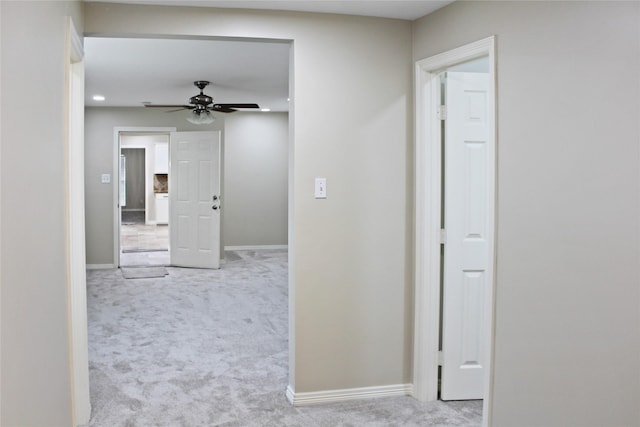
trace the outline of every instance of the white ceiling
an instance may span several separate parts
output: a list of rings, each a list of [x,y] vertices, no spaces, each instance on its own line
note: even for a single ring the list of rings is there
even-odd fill
[[[448,4],[453,3],[454,0],[344,0],[340,1],[332,0],[83,0],[87,2],[97,1],[115,3],[165,5],[228,8],[278,10],[344,14],[349,15],[370,16],[410,20],[414,20],[424,16]]]
[[[255,103],[275,111],[287,111],[289,54],[289,44],[239,41],[165,39],[123,39],[86,37],[85,42],[85,67],[86,73],[85,94],[85,106],[142,106],[144,102],[159,104],[187,104],[189,98],[200,91],[192,84],[196,80],[207,80],[212,83],[203,91],[219,103]],[[97,94],[105,96],[105,102],[94,101],[92,97]]]
[[[207,80],[212,82],[203,92],[213,97],[217,103],[256,103],[273,111],[288,111],[288,89],[289,43],[272,42],[169,39],[130,39],[85,37],[85,68],[86,72],[85,101],[86,106],[142,106],[144,101],[159,104],[187,104],[190,97],[198,93],[198,89],[192,83],[196,80]],[[110,2],[191,6],[289,10],[386,17],[413,20],[427,14],[453,1],[322,1],[310,0],[288,1],[252,1],[132,0],[126,1],[106,0]],[[94,101],[92,97],[99,94],[105,96],[106,100],[102,102]]]

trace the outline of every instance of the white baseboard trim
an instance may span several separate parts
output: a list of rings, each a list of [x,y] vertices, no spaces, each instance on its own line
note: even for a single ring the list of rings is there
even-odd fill
[[[115,265],[111,264],[87,264],[86,267],[87,270],[109,269],[113,269],[117,268]]]
[[[224,250],[236,251],[247,250],[269,250],[284,249],[288,249],[288,245],[249,245],[247,246],[224,246]]]
[[[380,397],[401,396],[412,395],[413,391],[413,384],[399,384],[393,385],[369,387],[311,392],[296,393],[289,384],[287,388],[286,397],[293,406],[303,406],[326,403],[330,403],[354,400],[375,398]]]
[[[289,401],[291,405],[295,406],[295,393],[292,388],[291,385],[288,385],[286,391],[286,397],[288,401]]]

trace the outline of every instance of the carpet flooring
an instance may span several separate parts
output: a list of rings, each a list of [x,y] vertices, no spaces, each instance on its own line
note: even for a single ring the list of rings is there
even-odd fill
[[[410,397],[381,398],[305,407],[291,407],[285,396],[288,374],[287,255],[285,250],[228,252],[222,270],[167,268],[169,274],[165,277],[130,280],[124,279],[120,270],[91,270],[87,272],[90,379],[92,413],[90,427],[138,426],[310,426],[480,426],[482,414],[482,401],[422,403]]]

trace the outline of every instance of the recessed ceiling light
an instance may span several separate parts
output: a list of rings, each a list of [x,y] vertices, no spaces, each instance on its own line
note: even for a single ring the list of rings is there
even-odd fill
[[[105,101],[106,98],[102,95],[94,95],[93,98],[93,100],[98,101]]]
[[[260,110],[263,112],[268,112],[272,110],[268,108],[264,108]]]

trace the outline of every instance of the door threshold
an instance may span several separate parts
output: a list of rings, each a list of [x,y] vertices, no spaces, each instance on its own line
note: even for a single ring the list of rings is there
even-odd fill
[[[166,252],[169,250],[167,249],[124,249],[123,248],[122,253],[135,253],[154,252]]]

